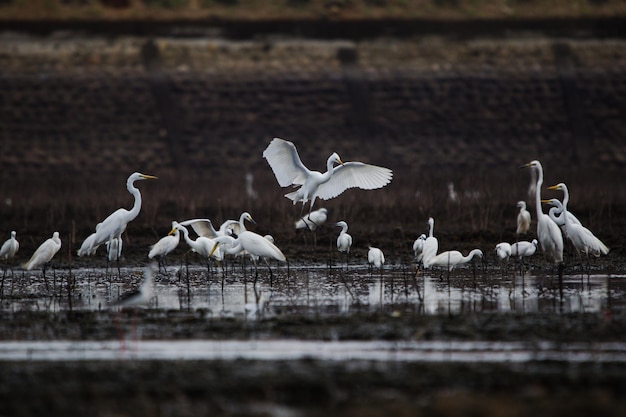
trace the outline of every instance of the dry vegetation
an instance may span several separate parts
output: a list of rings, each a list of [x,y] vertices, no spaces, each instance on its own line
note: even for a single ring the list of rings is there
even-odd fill
[[[177,19],[190,20],[209,19],[244,20],[303,19],[307,20],[324,19],[457,19],[576,18],[625,16],[626,12],[626,3],[619,0],[451,0],[246,0],[3,0],[0,4],[0,20],[20,19],[29,20],[49,19],[56,20],[118,20],[157,19],[164,20]]]

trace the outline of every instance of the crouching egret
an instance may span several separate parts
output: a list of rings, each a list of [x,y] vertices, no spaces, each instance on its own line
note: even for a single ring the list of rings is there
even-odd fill
[[[59,232],[55,231],[52,236],[52,237],[43,242],[36,250],[29,260],[29,261],[22,265],[25,270],[30,270],[41,267],[46,286],[48,287],[46,276],[46,266],[61,248],[61,241],[59,237]]]
[[[511,255],[512,249],[511,244],[510,244],[506,242],[502,242],[498,244],[495,247],[496,254],[499,259],[506,262],[509,258]]]
[[[171,252],[176,249],[180,241],[180,232],[175,226],[174,220],[171,225],[172,226],[171,230],[175,230],[173,234],[169,234],[161,239],[151,246],[148,255],[149,260],[158,257],[158,268],[160,272],[161,265],[166,273],[167,273],[165,262],[166,256]]]
[[[313,211],[307,216],[302,217],[302,218],[295,222],[295,229],[301,229],[307,228],[311,231],[314,231],[325,223],[327,219],[327,214],[328,210],[325,208],[320,208],[320,209]]]
[[[368,255],[368,264],[377,268],[382,272],[382,269],[385,262],[384,254],[383,254],[382,250],[376,247],[369,246]]]
[[[294,206],[297,202],[302,202],[301,214],[304,209],[304,205],[310,200],[309,214],[317,198],[327,200],[336,197],[348,189],[357,187],[368,190],[382,188],[390,182],[393,174],[390,169],[358,162],[349,162],[343,163],[338,154],[334,152],[327,160],[327,171],[323,174],[317,171],[311,171],[301,161],[295,146],[292,142],[277,138],[274,138],[263,152],[263,156],[267,161],[273,171],[280,186],[284,187],[291,186],[301,186],[295,191],[284,195],[293,201]],[[336,162],[339,166],[333,166]]]

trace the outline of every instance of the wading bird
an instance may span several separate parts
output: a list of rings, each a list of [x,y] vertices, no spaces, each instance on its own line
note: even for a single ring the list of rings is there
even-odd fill
[[[78,257],[87,256],[91,256],[95,254],[100,245],[94,246],[96,236],[96,232],[94,232],[85,239],[77,252]],[[96,227],[96,231],[99,226],[99,223]]]
[[[588,258],[590,254],[596,257],[608,254],[609,248],[588,229],[581,225],[570,223],[569,217],[565,215],[565,225],[566,235],[571,241],[578,252],[585,254]],[[547,188],[550,190],[559,190],[567,192],[567,187],[563,182]],[[567,206],[564,198],[563,208],[565,213],[567,213]],[[547,200],[550,202],[555,199]]]
[[[134,181],[149,179],[156,179],[157,177],[136,172],[129,176],[126,183],[128,192],[134,196],[134,204],[131,210],[120,208],[111,214],[96,227],[96,235],[93,239],[91,249],[115,238],[120,238],[126,228],[128,223],[136,218],[140,212],[142,200],[140,191],[134,185]]]
[[[535,192],[537,225],[537,234],[538,240],[547,259],[552,262],[559,264],[563,262],[563,240],[561,232],[558,226],[548,215],[543,213],[541,205],[541,187],[543,183],[543,171],[540,161],[534,160],[524,166],[536,171],[537,176]]]
[[[340,253],[345,254],[346,268],[348,264],[348,255],[353,242],[352,236],[348,232],[347,234],[348,228],[348,224],[344,221],[340,221],[336,223],[335,222],[335,226],[342,228],[337,238],[336,245],[337,243],[337,248]]]
[[[511,245],[511,256],[516,257],[519,261],[522,267],[523,265],[523,257],[529,257],[535,254],[538,244],[537,239],[533,239],[532,242],[524,241],[520,241],[515,243]]]
[[[207,261],[207,267],[210,272],[210,258],[214,258],[217,262],[223,260],[223,255],[221,251],[211,251],[215,243],[214,239],[208,238],[203,236],[199,236],[194,240],[189,237],[188,229],[184,226],[177,222],[173,222],[172,230],[168,234],[173,235],[179,230],[182,232],[185,240],[192,250],[197,253]]]
[[[530,227],[531,223],[531,216],[530,212],[526,208],[526,201],[518,201],[517,206],[519,210],[517,217],[517,227],[516,234],[518,235],[527,233]]]
[[[303,229],[307,228],[311,231],[315,231],[319,227],[326,223],[328,210],[325,208],[321,208],[311,212],[309,215],[302,218],[295,222],[295,229]]]
[[[428,220],[429,230],[429,236],[425,240],[423,245],[422,256],[422,261],[424,268],[429,268],[429,261],[437,255],[438,247],[438,241],[436,237],[434,237],[434,220],[431,216]]]
[[[211,252],[218,250],[218,247],[226,244],[231,246],[224,249],[227,253],[238,253],[244,250],[251,255],[266,259],[272,258],[282,262],[286,262],[286,257],[279,248],[270,241],[257,233],[245,230],[232,240],[227,237],[219,237],[215,238],[215,242]],[[243,223],[243,220],[254,221],[248,213],[243,213],[240,221]],[[255,261],[255,284],[258,277],[258,268]],[[273,272],[268,262],[266,262],[270,273],[270,280],[273,276]]]
[[[567,217],[570,224],[575,224],[580,225],[582,224],[576,217],[573,213],[568,210],[565,210],[563,204],[557,199],[552,199],[550,203],[552,207],[548,210],[548,214],[551,219],[560,227],[563,233],[566,233],[565,226],[565,218]],[[543,200],[546,202],[549,200]]]
[[[382,188],[390,182],[393,174],[390,169],[358,162],[349,162],[343,163],[337,153],[333,153],[327,160],[327,171],[323,174],[317,171],[310,171],[302,162],[293,143],[279,138],[274,138],[263,153],[273,171],[280,186],[284,187],[291,186],[301,186],[295,191],[284,195],[293,201],[294,206],[297,202],[303,202],[301,216],[304,209],[304,205],[310,200],[309,214],[317,198],[327,200],[336,197],[348,189],[356,187],[368,190]],[[339,166],[333,166],[336,162]]]
[[[169,234],[161,239],[151,246],[148,255],[149,260],[158,257],[158,266],[159,272],[162,266],[165,272],[167,272],[165,261],[166,256],[171,252],[176,249],[179,243],[180,239],[180,232],[175,226],[175,222],[172,222],[172,226],[171,230],[175,230],[173,234]]]
[[[19,243],[16,238],[16,232],[11,230],[10,238],[5,241],[2,245],[0,249],[0,259],[7,261],[15,256],[19,249]]]
[[[499,259],[503,261],[508,261],[508,260],[512,253],[512,245],[506,242],[502,242],[498,244],[495,247],[496,254]]]
[[[428,266],[426,260],[424,262],[424,266],[428,268],[435,266],[438,267],[447,268],[448,271],[452,271],[456,266],[467,263],[472,260],[476,256],[482,258],[483,254],[480,249],[472,249],[467,256],[463,256],[461,252],[454,250],[450,251],[446,251],[438,254],[434,257],[428,261]]]
[[[382,275],[382,271],[385,260],[382,250],[376,247],[369,246],[368,255],[368,263],[371,267],[375,267],[379,269]]]
[[[59,237],[59,232],[55,231],[52,237],[43,242],[37,249],[32,256],[29,261],[22,265],[25,270],[30,270],[42,267],[43,276],[46,283],[46,287],[48,287],[46,276],[46,266],[60,249],[61,247],[61,241]]]
[[[153,278],[155,267],[153,261],[150,265],[144,268],[144,279],[140,286],[136,290],[122,296],[117,300],[110,304],[111,307],[145,308],[146,308],[155,295],[154,292],[154,283]]]
[[[426,235],[425,234],[421,234],[414,242],[412,247],[416,261],[418,264],[422,262],[423,254],[424,243],[426,239]]]

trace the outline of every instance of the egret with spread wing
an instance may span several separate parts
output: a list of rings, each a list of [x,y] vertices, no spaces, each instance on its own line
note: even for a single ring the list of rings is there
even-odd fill
[[[284,195],[295,203],[302,201],[302,211],[305,204],[310,200],[309,214],[317,198],[327,200],[336,197],[348,189],[357,187],[368,190],[382,188],[390,182],[393,174],[390,169],[358,162],[349,162],[343,163],[338,154],[334,152],[327,160],[327,171],[323,173],[309,170],[302,162],[293,143],[279,138],[274,138],[263,153],[274,173],[278,182],[283,187],[292,186],[300,186],[297,190]]]

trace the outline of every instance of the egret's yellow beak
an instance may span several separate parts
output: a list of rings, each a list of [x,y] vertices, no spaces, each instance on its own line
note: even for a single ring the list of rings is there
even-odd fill
[[[547,204],[551,204],[551,200],[543,200],[542,198],[541,203]]]
[[[146,179],[158,179],[158,177],[150,175],[144,174],[140,174],[141,178]]]
[[[215,243],[211,251],[210,252],[209,257],[213,256],[214,253],[217,249],[219,245],[219,243]]]
[[[176,228],[172,228],[172,230],[167,234],[169,235],[173,235],[176,231],[177,229]]]
[[[531,167],[531,164],[529,163],[527,163],[525,164],[519,167],[521,168],[519,169],[523,168],[527,168]]]
[[[546,188],[549,190],[557,190],[561,188],[557,185],[554,185]]]
[[[343,161],[342,161],[338,156],[337,161],[339,164],[344,165]]]

